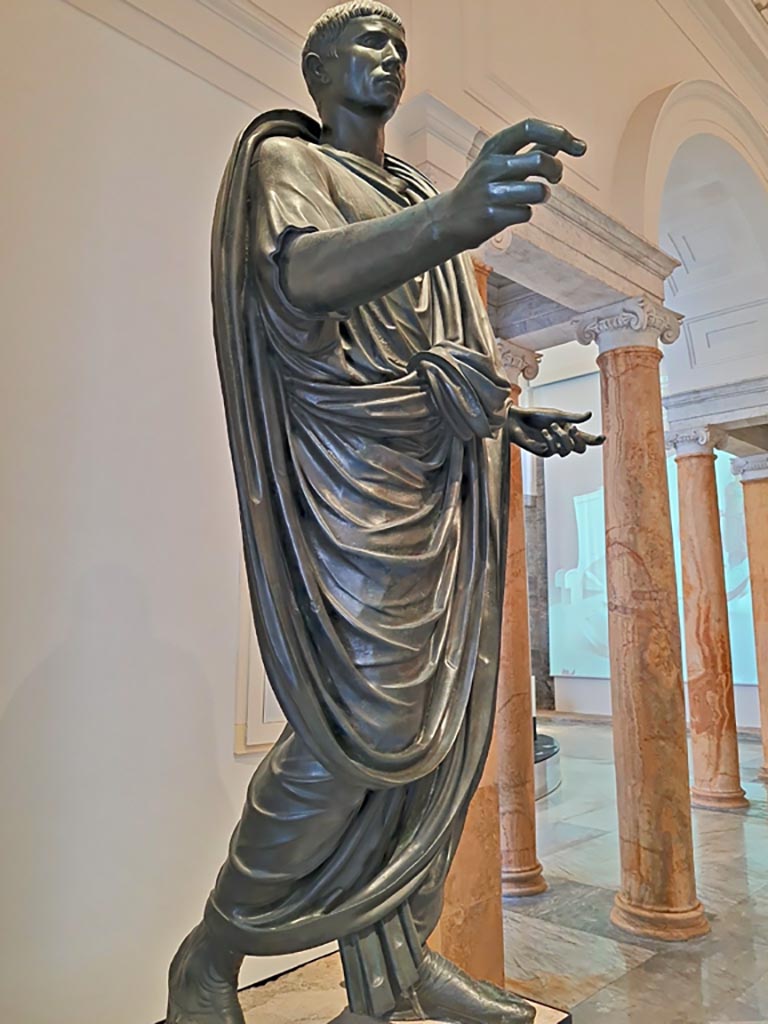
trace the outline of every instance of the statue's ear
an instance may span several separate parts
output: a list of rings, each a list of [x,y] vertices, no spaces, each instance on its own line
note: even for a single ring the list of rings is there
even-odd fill
[[[308,52],[303,59],[303,71],[305,79],[310,86],[321,87],[330,84],[330,76],[323,60],[319,55],[313,52]]]

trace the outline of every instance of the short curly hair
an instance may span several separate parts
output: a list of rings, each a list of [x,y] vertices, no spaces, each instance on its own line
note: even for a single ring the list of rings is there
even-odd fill
[[[351,0],[351,2],[341,3],[325,11],[315,22],[310,29],[305,41],[302,52],[302,66],[308,53],[316,53],[322,56],[336,56],[335,44],[346,26],[353,18],[378,17],[388,20],[400,28],[404,27],[402,20],[390,7],[375,0]],[[305,71],[305,77],[310,93],[314,97],[314,92]]]

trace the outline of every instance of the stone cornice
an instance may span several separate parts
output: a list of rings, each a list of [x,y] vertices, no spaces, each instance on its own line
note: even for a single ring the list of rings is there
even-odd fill
[[[696,389],[665,396],[663,402],[669,414],[681,417],[686,415],[686,410],[690,408],[700,408],[703,400],[712,401],[732,400],[735,409],[754,404],[764,406],[768,405],[768,376],[763,376],[733,383],[712,386],[704,390]]]
[[[744,483],[761,480],[768,480],[768,452],[749,456],[739,459],[734,460],[732,464],[732,472]]]
[[[635,233],[615,218],[608,219],[600,208],[566,186],[559,185],[553,192],[548,205],[551,210],[567,221],[586,231],[598,241],[611,247],[663,281],[670,276],[679,265],[679,261],[672,257],[643,237]]]
[[[665,344],[672,344],[679,336],[682,317],[646,296],[628,298],[601,309],[590,311],[572,322],[578,342],[587,345],[596,342],[602,352],[617,348],[640,346],[656,347],[659,340]]]
[[[539,372],[539,366],[542,356],[538,353],[526,349],[506,339],[496,339],[502,365],[512,385],[517,385],[520,376],[529,381],[535,379]]]
[[[678,261],[616,219],[608,216],[598,207],[565,185],[559,184],[553,191],[545,209],[547,214],[554,215],[558,222],[566,222],[582,232],[588,233],[594,240],[625,257],[641,268],[662,281],[669,277],[679,265]],[[508,250],[521,229],[517,227],[509,227],[491,240],[489,244],[497,251],[504,252]],[[538,210],[536,223],[541,226],[543,219]]]

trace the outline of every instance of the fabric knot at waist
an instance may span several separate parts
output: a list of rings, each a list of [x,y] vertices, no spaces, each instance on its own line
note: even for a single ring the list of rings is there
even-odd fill
[[[491,359],[486,355],[446,341],[415,355],[408,362],[408,371],[415,371],[420,380],[424,384],[440,415],[455,435],[463,441],[469,441],[474,437],[485,438],[497,433],[505,423],[510,399],[509,382],[497,372]]]

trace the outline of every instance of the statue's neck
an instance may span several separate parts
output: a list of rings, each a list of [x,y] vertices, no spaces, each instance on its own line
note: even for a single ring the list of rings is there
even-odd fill
[[[385,144],[384,119],[371,115],[370,111],[360,112],[344,107],[338,107],[330,111],[322,111],[323,128],[321,134],[321,142],[332,146],[338,150],[354,154],[380,166],[384,163]]]

